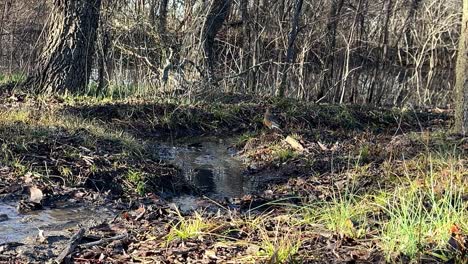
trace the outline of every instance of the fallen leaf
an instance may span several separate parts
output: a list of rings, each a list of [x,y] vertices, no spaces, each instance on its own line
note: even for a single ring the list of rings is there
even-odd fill
[[[336,141],[335,143],[331,149],[329,150],[334,151],[336,151],[338,149],[339,145],[338,141],[337,143]]]
[[[44,230],[39,229],[38,238],[39,242],[42,243],[46,242],[47,239],[44,235]]]
[[[285,140],[285,142],[286,142],[293,148],[298,151],[304,151],[304,148],[300,142],[295,139],[290,136],[287,136]]]
[[[32,183],[32,178],[33,174],[31,172],[27,172],[24,176],[25,180],[25,183],[30,184],[28,183]]]
[[[35,186],[31,186],[33,187],[30,187],[30,201],[35,203],[40,204],[43,198],[43,193],[40,189]]]
[[[205,252],[205,256],[212,260],[217,260],[218,258],[215,251],[211,250],[206,250]]]
[[[329,150],[328,147],[327,147],[323,144],[321,142],[317,142],[322,151],[328,151]]]

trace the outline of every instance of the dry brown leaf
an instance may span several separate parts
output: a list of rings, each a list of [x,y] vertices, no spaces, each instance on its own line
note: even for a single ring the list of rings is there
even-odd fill
[[[30,172],[28,172],[24,175],[25,183],[30,184],[28,183],[32,183],[32,178],[33,174]]]
[[[43,194],[42,190],[41,190],[35,186],[31,186],[33,187],[30,187],[30,201],[35,203],[40,204],[42,200],[44,195]]]
[[[298,151],[304,151],[304,148],[300,142],[290,136],[287,136],[285,140],[285,142],[286,142],[293,148]]]
[[[336,151],[338,149],[339,145],[338,141],[337,143],[336,141],[335,143],[331,149],[329,150],[334,151]]]
[[[205,253],[205,255],[208,259],[213,260],[217,260],[218,258],[215,251],[211,250],[206,250]]]
[[[321,142],[317,142],[322,151],[328,151],[329,150],[328,147],[327,147],[323,144]]]

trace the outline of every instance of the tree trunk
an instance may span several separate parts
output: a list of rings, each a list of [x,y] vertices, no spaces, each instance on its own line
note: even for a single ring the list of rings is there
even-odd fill
[[[168,8],[167,10],[168,4],[168,0],[162,0],[160,3],[158,15],[159,15],[158,20],[158,25],[157,27],[159,36],[165,48],[166,48],[168,44],[167,33],[166,26],[167,28],[167,16]]]
[[[318,101],[322,100],[327,94],[328,90],[332,89],[333,85],[334,71],[335,51],[336,47],[336,39],[338,23],[338,18],[341,12],[341,10],[344,4],[344,0],[333,0],[331,4],[331,8],[329,14],[327,26],[325,49],[326,49],[326,57],[324,65],[324,74],[323,81],[320,88],[317,98]]]
[[[299,30],[300,15],[302,10],[303,0],[296,0],[293,19],[292,21],[291,28],[288,39],[288,45],[285,63],[282,70],[282,78],[281,83],[279,88],[276,92],[276,95],[280,97],[284,97],[285,92],[286,88],[287,76],[290,64],[293,60],[294,56],[294,46]]]
[[[38,61],[35,69],[25,82],[25,86],[39,92],[52,93],[69,91],[74,93],[85,91],[88,84],[91,73],[94,48],[101,6],[101,0],[53,0],[52,15],[49,24],[47,41]]]
[[[240,9],[242,24],[242,56],[243,54],[242,61],[242,72],[247,71],[245,75],[246,76],[244,80],[245,82],[245,86],[248,90],[250,88],[252,92],[255,92],[255,85],[253,84],[251,72],[248,70],[252,65],[251,31],[250,19],[248,7],[249,0],[241,0],[239,6],[240,4]]]
[[[468,135],[468,0],[463,0],[463,12],[462,25],[460,37],[459,42],[459,46],[456,69],[456,78],[455,91],[456,95],[455,108],[455,124],[454,129],[456,133],[460,133],[465,136]]]
[[[380,41],[379,48],[380,50],[378,54],[379,55],[376,64],[374,68],[374,77],[372,82],[368,90],[367,101],[368,104],[373,104],[378,105],[381,97],[383,94],[383,88],[379,88],[382,90],[375,90],[379,87],[382,86],[381,83],[376,83],[378,79],[377,77],[382,74],[383,70],[384,72],[386,67],[387,48],[388,50],[389,38],[390,33],[389,30],[390,20],[392,15],[393,7],[393,0],[388,0],[386,7],[386,15],[384,25],[382,32],[380,36]]]
[[[207,73],[208,80],[215,80],[214,71],[215,58],[214,49],[214,42],[216,36],[221,28],[223,24],[226,19],[230,9],[231,0],[212,0],[210,8],[203,25],[202,34],[203,47],[205,55],[205,66]]]
[[[95,95],[102,95],[109,85],[110,62],[111,40],[109,29],[102,24],[101,23],[100,30],[100,41],[97,54],[98,82],[97,90]]]

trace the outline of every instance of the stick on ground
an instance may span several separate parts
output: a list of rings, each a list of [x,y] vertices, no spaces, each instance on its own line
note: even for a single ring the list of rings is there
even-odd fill
[[[68,244],[60,254],[55,260],[56,263],[63,263],[64,259],[70,254],[72,253],[84,235],[85,234],[85,230],[84,228],[80,228],[70,239]]]
[[[81,248],[88,248],[94,246],[100,245],[105,243],[117,240],[120,240],[125,238],[129,236],[128,235],[126,232],[125,234],[123,234],[108,238],[103,238],[97,241],[92,242],[83,244],[80,245]]]

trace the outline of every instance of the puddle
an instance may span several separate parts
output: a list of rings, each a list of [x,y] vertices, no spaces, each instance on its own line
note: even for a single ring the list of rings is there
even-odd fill
[[[235,152],[230,146],[229,141],[220,139],[216,140],[212,139],[201,138],[196,141],[190,142],[172,143],[158,143],[156,149],[161,159],[173,164],[180,168],[187,180],[213,198],[221,199],[225,197],[239,197],[249,192],[249,183],[244,177],[243,173],[245,168],[242,162],[234,156]]]
[[[0,245],[5,243],[14,242],[19,242],[23,241],[29,237],[36,237],[40,230],[44,230],[44,234],[48,237],[51,233],[64,231],[69,228],[74,228],[80,223],[85,223],[89,221],[106,219],[112,215],[111,211],[105,208],[97,208],[86,206],[58,208],[48,209],[36,211],[26,214],[19,214],[13,204],[0,203],[0,215],[5,214],[8,218],[7,220],[0,222]]]

